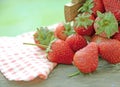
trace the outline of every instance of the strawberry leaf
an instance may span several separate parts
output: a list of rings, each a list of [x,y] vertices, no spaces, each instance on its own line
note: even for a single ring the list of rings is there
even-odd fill
[[[65,32],[65,35],[69,36],[70,35],[75,33],[75,32],[71,24],[72,23],[65,23],[64,25],[65,29],[64,34]]]
[[[53,51],[51,49],[52,44],[57,40],[57,38],[53,38],[53,41],[52,39],[48,46],[46,50],[46,53]]]
[[[48,28],[46,27],[39,27],[41,28],[37,28],[37,37],[35,37],[37,41],[38,40],[40,43],[40,44],[48,46],[52,39],[53,40],[54,39],[54,35],[53,31],[48,30]]]
[[[105,17],[104,16],[104,14],[103,14],[99,11],[97,11],[97,16],[101,18]]]
[[[83,6],[79,8],[78,12],[84,13],[85,12],[92,13],[92,9],[94,6],[93,0],[86,0],[86,1],[83,5]]]
[[[87,30],[87,27],[92,25],[93,24],[93,20],[90,19],[90,17],[91,15],[87,13],[82,13],[84,14],[79,14],[78,17],[76,17],[74,25],[75,26],[80,27],[78,26],[85,27]]]
[[[104,30],[104,28],[101,28],[100,30],[95,33],[97,34],[101,34]]]
[[[105,13],[103,14],[99,12],[97,12],[98,16],[100,20],[95,20],[96,25],[97,23],[98,29],[96,29],[96,34],[98,34],[98,35],[102,33],[105,33],[107,36],[109,38],[117,32],[118,32],[118,23],[114,15],[110,12]]]

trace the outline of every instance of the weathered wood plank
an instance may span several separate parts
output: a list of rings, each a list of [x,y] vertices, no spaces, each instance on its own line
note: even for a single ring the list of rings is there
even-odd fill
[[[66,22],[68,22],[74,20],[74,19],[77,15],[78,14],[78,10],[82,4],[83,3],[69,3],[65,5],[64,8],[64,13]]]

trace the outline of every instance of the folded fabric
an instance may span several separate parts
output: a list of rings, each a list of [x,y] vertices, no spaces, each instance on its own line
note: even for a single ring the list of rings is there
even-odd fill
[[[15,37],[0,37],[0,70],[3,75],[9,80],[20,81],[29,81],[34,79],[39,76],[42,79],[47,79],[48,76],[53,69],[57,64],[49,61],[46,57],[46,53],[36,46],[26,45],[22,44],[25,42],[32,43],[34,43],[33,36],[33,32],[29,32]]]

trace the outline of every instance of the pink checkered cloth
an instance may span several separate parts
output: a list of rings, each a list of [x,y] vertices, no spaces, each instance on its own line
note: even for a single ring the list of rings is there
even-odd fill
[[[48,76],[53,69],[57,64],[55,63],[50,62],[46,57],[45,51],[44,53],[40,48],[39,48],[35,46],[27,45],[23,45],[24,42],[34,43],[33,38],[33,32],[29,32],[15,37],[0,37],[0,70],[3,75],[9,80],[20,81],[29,81],[34,79],[39,76],[42,79],[47,79]]]

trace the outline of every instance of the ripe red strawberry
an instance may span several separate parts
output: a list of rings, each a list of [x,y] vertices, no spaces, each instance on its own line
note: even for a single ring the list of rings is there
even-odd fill
[[[118,23],[116,19],[112,13],[110,12],[103,13],[103,14],[99,12],[97,12],[98,17],[96,18],[94,23],[94,27],[96,34],[101,36],[104,37],[110,38],[112,36],[117,32],[118,32]]]
[[[83,36],[77,34],[73,34],[69,36],[68,36],[66,40],[65,40],[69,45],[74,52],[75,52],[80,49],[86,46],[87,45],[87,41],[86,40]]]
[[[33,45],[37,45],[40,48],[42,49],[45,50],[47,46],[49,45],[50,42],[51,42],[51,40],[53,40],[54,39],[54,33],[52,31],[49,30],[49,31],[47,27],[40,27],[39,29],[37,29],[37,31],[34,34],[33,36],[34,37],[35,44],[33,44]],[[28,44],[29,44],[29,43]],[[32,44],[31,44],[32,45]]]
[[[92,35],[94,33],[93,24],[95,19],[93,15],[86,13],[82,13],[84,14],[79,14],[78,17],[76,17],[74,24],[74,30],[80,35]]]
[[[92,42],[90,43],[85,47],[76,52],[73,59],[74,64],[81,72],[86,73],[90,73],[94,71],[95,71],[98,66],[98,47],[96,43]]]
[[[82,5],[84,6],[80,7],[79,11],[83,13],[84,12],[93,13],[96,17],[97,15],[97,13],[95,12],[99,11],[103,13],[105,11],[104,6],[102,0],[86,0],[86,2]]]
[[[64,40],[70,35],[74,32],[74,30],[71,25],[70,23],[62,23],[58,24],[58,26],[56,28],[54,33],[57,38]]]
[[[119,40],[120,42],[120,32],[118,33],[116,33],[113,37],[113,39]]]
[[[110,11],[114,14],[117,20],[120,21],[120,0],[103,0],[104,5],[105,9],[105,10],[109,12]]]
[[[70,47],[69,47],[68,43],[62,40],[58,39],[54,41],[53,41],[50,46],[47,50],[48,50],[48,58],[50,61],[62,64],[72,64],[74,53]]]
[[[113,39],[108,39],[104,42],[101,42],[98,47],[99,49],[99,53],[102,58],[112,64],[115,64],[120,63],[120,52],[119,54],[120,50],[120,41]]]
[[[119,26],[119,32],[114,34],[116,35],[112,36],[114,37],[112,38],[120,41],[120,28]]]

